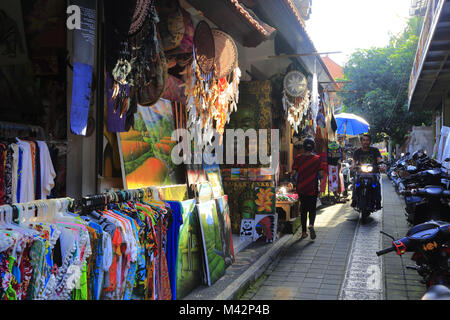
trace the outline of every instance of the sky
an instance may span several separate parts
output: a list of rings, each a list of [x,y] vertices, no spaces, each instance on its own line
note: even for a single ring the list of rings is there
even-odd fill
[[[334,52],[338,51],[343,52],[338,54],[330,54],[329,57],[342,66],[348,61],[349,55],[354,52],[357,48],[369,48],[373,46],[380,47],[387,45],[390,37],[390,33],[396,34],[402,31],[406,25],[406,21],[409,17],[409,11],[411,0],[312,0],[312,12],[309,20],[306,21],[307,31],[315,46],[318,52]]]

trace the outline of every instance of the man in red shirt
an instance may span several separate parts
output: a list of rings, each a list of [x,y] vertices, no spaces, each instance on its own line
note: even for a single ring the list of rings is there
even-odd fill
[[[313,151],[315,147],[315,143],[313,139],[308,138],[304,140],[303,145],[304,153],[297,155],[294,161],[292,169],[298,173],[297,184],[297,194],[298,192],[301,207],[302,239],[308,236],[306,225],[309,211],[309,228],[311,239],[315,239],[316,237],[314,225],[316,214],[316,207],[318,192],[318,180],[324,176],[324,171],[322,167],[322,163],[319,156],[314,154]]]

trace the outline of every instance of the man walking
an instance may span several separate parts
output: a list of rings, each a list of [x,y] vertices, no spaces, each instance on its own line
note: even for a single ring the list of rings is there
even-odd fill
[[[308,219],[308,212],[309,214],[309,230],[311,239],[316,239],[316,234],[314,229],[314,225],[316,214],[316,207],[318,192],[318,186],[319,174],[321,178],[325,175],[321,165],[321,161],[319,156],[314,154],[313,151],[315,147],[315,143],[313,139],[308,138],[303,141],[303,147],[304,153],[297,155],[294,161],[292,169],[298,173],[297,184],[297,194],[298,192],[301,207],[302,239],[308,236],[306,224]]]

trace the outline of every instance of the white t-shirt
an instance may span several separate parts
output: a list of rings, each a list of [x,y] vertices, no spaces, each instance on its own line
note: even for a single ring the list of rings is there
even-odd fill
[[[20,193],[17,200],[20,204],[21,203],[29,202],[35,200],[34,189],[33,169],[32,160],[31,147],[29,143],[21,140],[17,138],[18,144],[22,151],[22,168],[20,178]]]
[[[35,141],[38,143],[40,156],[41,190],[41,199],[47,199],[51,192],[55,184],[54,179],[56,175],[48,147],[46,143],[42,141]]]

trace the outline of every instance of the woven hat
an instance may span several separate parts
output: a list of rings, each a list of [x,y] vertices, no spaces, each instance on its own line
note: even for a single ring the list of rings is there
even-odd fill
[[[214,29],[212,32],[214,37],[215,49],[215,60],[217,76],[220,79],[229,75],[234,69],[238,61],[238,53],[236,45],[233,39],[229,35],[222,31],[218,29]]]
[[[160,20],[159,27],[159,31],[162,41],[162,46],[165,51],[169,51],[174,49],[180,46],[182,40],[185,33],[185,26],[183,14],[177,0],[167,0],[160,4],[160,10],[159,14]]]
[[[215,55],[215,50],[214,37],[211,29],[208,24],[204,21],[200,21],[197,25],[194,34],[194,43],[196,60],[199,67],[203,73],[208,74],[212,71],[214,65]]]

